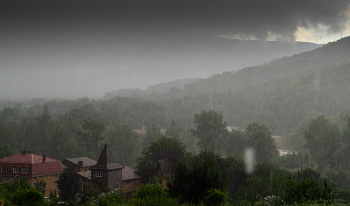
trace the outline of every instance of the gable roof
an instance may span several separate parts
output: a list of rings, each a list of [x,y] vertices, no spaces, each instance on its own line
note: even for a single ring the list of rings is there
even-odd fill
[[[126,166],[122,169],[122,181],[126,180],[135,179],[141,178],[140,176],[135,174],[134,170]]]
[[[78,158],[73,158],[67,159],[64,161],[68,161],[80,167],[88,167],[93,166],[98,162],[94,160],[87,157],[80,157]],[[83,164],[81,165],[79,165],[79,161],[82,161]]]
[[[111,152],[107,146],[106,143],[96,164],[93,166],[89,168],[92,169],[109,170],[117,169],[121,169],[124,167],[116,162]]]

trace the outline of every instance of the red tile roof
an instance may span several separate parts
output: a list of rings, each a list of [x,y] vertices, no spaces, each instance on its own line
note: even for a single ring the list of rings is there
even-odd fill
[[[23,154],[17,154],[7,157],[0,159],[0,165],[2,166],[3,170],[0,174],[1,175],[5,176],[6,175],[12,176],[16,175],[23,176],[37,176],[51,174],[59,173],[63,171],[63,169],[59,161],[51,158],[45,158],[45,161],[43,161],[44,157],[39,155],[22,153]],[[28,173],[22,173],[21,169],[19,169],[19,173],[13,173],[13,167],[26,168],[28,168]]]
[[[43,162],[43,156],[41,156],[33,154],[25,153],[27,154],[19,154],[21,153],[17,154],[0,159],[0,162],[13,163],[28,163],[32,164],[41,163]],[[46,162],[50,162],[59,161],[54,159],[48,158],[46,157],[45,163]]]

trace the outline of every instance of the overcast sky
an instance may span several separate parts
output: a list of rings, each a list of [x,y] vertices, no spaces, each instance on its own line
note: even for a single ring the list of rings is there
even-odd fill
[[[208,37],[219,37],[241,39],[300,41],[319,43],[326,43],[350,35],[350,8],[348,0],[182,0],[117,0],[111,1],[103,0],[99,1],[79,0],[45,0],[41,1],[31,0],[0,0],[0,78],[7,77],[11,78],[20,77],[21,73],[27,77],[41,75],[63,74],[61,72],[84,72],[97,69],[110,69],[109,62],[118,55],[118,68],[138,67],[142,62],[142,58],[147,59],[148,52],[161,47],[163,43],[177,38],[189,36]],[[137,61],[129,56],[140,51]],[[94,61],[92,67],[86,60]]]

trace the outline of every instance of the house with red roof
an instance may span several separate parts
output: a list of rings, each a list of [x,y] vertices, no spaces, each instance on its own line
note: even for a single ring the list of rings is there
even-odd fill
[[[59,160],[48,158],[44,155],[42,156],[34,154],[30,154],[23,150],[22,153],[17,154],[7,157],[0,159],[0,183],[17,180],[21,177],[26,177],[30,185],[33,186],[38,181],[43,180],[46,184],[46,191],[45,196],[48,197],[50,193],[55,191],[58,192],[57,184],[54,182],[58,180],[60,174],[63,170],[62,166]]]

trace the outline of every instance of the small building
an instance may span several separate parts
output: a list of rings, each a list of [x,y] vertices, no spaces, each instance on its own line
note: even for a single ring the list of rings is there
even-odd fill
[[[130,168],[125,166],[122,170],[122,193],[125,197],[129,198],[133,197],[133,193],[134,193],[141,187],[142,183],[141,178],[140,176],[135,174],[134,170]]]
[[[62,161],[62,163],[71,169],[76,173],[81,172],[85,172],[90,171],[90,167],[93,166],[97,163],[96,161],[87,157],[80,157],[78,158],[73,158],[67,159]]]
[[[60,174],[63,170],[62,166],[59,160],[52,159],[46,157],[46,155],[41,156],[39,155],[26,153],[26,150],[23,150],[22,153],[17,154],[7,157],[0,159],[0,185],[4,182],[17,180],[21,177],[26,177],[30,185],[33,187],[35,182],[43,180],[46,184],[46,191],[45,196],[48,197],[50,193],[55,191],[58,193],[57,183],[55,183],[58,179]]]
[[[104,192],[110,190],[112,190],[117,191],[121,193],[122,177],[122,170],[124,167],[116,162],[111,152],[107,146],[108,145],[105,145],[96,164],[94,166],[90,167],[91,173],[91,181],[96,184],[99,188],[99,192]]]
[[[83,192],[84,190],[98,192],[104,192],[110,190],[120,193],[127,197],[132,197],[133,193],[141,186],[141,177],[135,174],[134,170],[128,167],[116,163],[114,158],[106,144],[96,164],[90,167],[91,170],[84,172],[79,172],[75,174],[79,176],[81,181],[81,185],[80,192]]]

